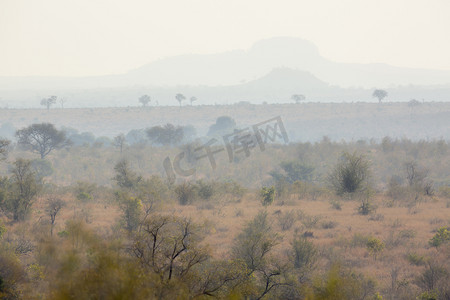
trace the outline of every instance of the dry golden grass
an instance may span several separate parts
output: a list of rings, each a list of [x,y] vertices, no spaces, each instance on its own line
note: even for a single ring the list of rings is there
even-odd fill
[[[240,201],[213,199],[208,202],[198,200],[190,205],[180,205],[172,199],[159,207],[157,212],[191,218],[194,222],[205,225],[207,236],[204,242],[209,245],[215,258],[225,258],[229,255],[235,238],[241,231],[247,222],[251,220],[262,210],[266,210],[272,223],[272,227],[283,239],[274,251],[281,254],[288,248],[295,234],[302,234],[306,231],[313,232],[313,237],[309,239],[318,247],[320,255],[318,269],[325,269],[327,261],[336,259],[351,267],[355,272],[362,273],[376,280],[382,289],[388,289],[391,285],[391,273],[397,269],[399,274],[397,280],[405,280],[412,281],[421,271],[423,267],[412,265],[406,258],[408,253],[429,257],[443,254],[446,248],[438,251],[427,244],[436,229],[450,224],[450,209],[446,204],[448,199],[428,198],[412,208],[400,204],[389,207],[384,205],[387,199],[382,195],[375,196],[374,203],[378,207],[373,215],[360,215],[357,210],[358,202],[354,200],[341,201],[342,209],[337,211],[329,202],[334,196],[327,195],[314,201],[307,199],[299,199],[295,195],[285,199],[277,199],[271,206],[263,207],[258,196],[253,193],[247,193]],[[100,234],[111,233],[121,217],[121,213],[117,205],[106,199],[98,199],[89,203],[83,204],[78,201],[69,193],[62,197],[67,203],[57,217],[54,234],[64,230],[66,221],[81,215],[83,210],[88,212],[88,226]],[[28,226],[32,226],[41,220],[50,218],[45,213],[46,197],[41,197],[34,203],[32,216],[27,222]],[[375,237],[383,241],[387,247],[376,258],[371,255],[364,243],[364,237]],[[282,231],[277,216],[291,211],[295,212],[296,216],[295,222],[290,229]],[[317,217],[318,221],[315,225],[307,224],[305,216]],[[321,225],[325,222],[333,222],[334,228],[325,228]],[[360,237],[359,245],[355,237]],[[400,239],[402,233],[407,236]]]

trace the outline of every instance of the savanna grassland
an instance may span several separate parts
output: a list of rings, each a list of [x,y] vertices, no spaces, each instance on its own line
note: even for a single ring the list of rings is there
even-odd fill
[[[149,139],[133,143],[124,139],[87,139],[82,143],[67,143],[52,150],[42,158],[18,138],[2,148],[0,192],[0,298],[11,299],[256,299],[450,299],[450,146],[448,139],[449,105],[442,103],[408,107],[406,103],[386,104],[355,104],[319,104],[210,107],[100,109],[72,110],[2,110],[2,120],[20,129],[34,123],[46,122],[90,132],[96,137],[117,135],[122,132],[169,123],[190,124],[203,133],[221,116],[231,116],[237,123],[225,131],[252,125],[275,116],[281,116],[291,142],[276,141],[267,145],[264,151],[257,147],[235,154],[231,162],[225,151],[217,152],[215,169],[207,159],[190,159],[182,166],[196,169],[194,174],[169,181],[163,165],[166,156],[173,160],[181,151],[187,153],[207,140],[159,145]],[[313,140],[305,137],[318,133],[322,134]],[[370,127],[370,131],[362,136],[359,132]],[[337,140],[333,132],[342,134]],[[411,133],[417,127],[422,131]]]

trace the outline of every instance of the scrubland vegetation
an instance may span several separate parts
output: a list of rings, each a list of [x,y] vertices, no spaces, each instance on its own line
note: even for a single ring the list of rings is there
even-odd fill
[[[16,144],[3,140],[0,144],[2,154],[0,188],[0,299],[205,299],[213,297],[233,299],[450,299],[450,145],[446,140],[415,141],[385,137],[380,141],[335,142],[326,137],[315,143],[267,144],[265,151],[252,147],[249,157],[244,153],[237,154],[232,161],[223,153],[216,156],[217,167],[213,169],[207,159],[188,161],[196,171],[189,177],[178,176],[175,182],[168,182],[163,165],[164,159],[195,147],[191,144],[173,143],[128,142],[119,136],[113,143],[71,143],[59,134],[58,142],[47,152],[22,143]],[[148,137],[154,137],[157,129],[147,131]]]

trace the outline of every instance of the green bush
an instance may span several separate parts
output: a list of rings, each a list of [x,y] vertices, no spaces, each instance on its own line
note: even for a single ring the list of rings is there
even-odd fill
[[[421,266],[424,265],[426,260],[424,256],[419,255],[415,253],[408,253],[406,256],[406,258],[410,264],[417,266]]]
[[[370,174],[369,170],[370,166],[369,162],[365,156],[355,153],[351,154],[347,152],[344,152],[340,160],[330,174],[328,179],[332,187],[335,191],[337,195],[352,194],[356,192],[361,191],[367,188],[369,184]]]
[[[376,259],[379,253],[380,253],[384,250],[385,246],[385,244],[380,240],[376,238],[372,237],[370,238],[369,238],[366,245],[369,251],[374,257]]]
[[[318,251],[312,242],[308,241],[307,237],[300,236],[296,236],[291,244],[292,248],[292,255],[295,268],[305,270],[305,271],[310,270],[313,268],[318,259]]]
[[[262,205],[264,206],[268,206],[272,204],[275,198],[275,187],[273,186],[269,187],[263,187],[260,191],[260,195],[262,198]]]
[[[197,193],[200,198],[204,200],[208,200],[212,198],[215,195],[216,191],[216,187],[215,189],[216,184],[213,182],[205,182],[201,180],[200,179],[197,183]]]
[[[436,248],[449,241],[450,241],[450,233],[449,229],[445,227],[442,227],[438,229],[436,234],[430,239],[429,244],[434,247],[436,247]]]
[[[188,182],[184,182],[181,184],[176,186],[174,190],[175,193],[177,197],[178,201],[181,205],[186,205],[192,203],[195,198],[196,195],[195,186]]]

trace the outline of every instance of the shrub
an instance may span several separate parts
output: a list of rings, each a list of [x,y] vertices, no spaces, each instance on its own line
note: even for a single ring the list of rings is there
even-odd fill
[[[301,221],[304,226],[309,229],[312,228],[316,227],[318,222],[320,219],[320,217],[316,216],[314,216],[304,215]]]
[[[21,294],[19,288],[20,284],[26,280],[25,274],[18,259],[15,254],[8,250],[4,249],[0,249],[0,299],[19,299]]]
[[[265,206],[271,205],[273,203],[275,196],[275,190],[274,186],[269,187],[271,188],[265,187],[263,187],[260,192],[260,196],[262,197],[262,205]]]
[[[291,244],[292,248],[292,257],[294,264],[295,269],[301,269],[305,271],[311,270],[314,266],[317,261],[318,257],[318,251],[312,242],[309,241],[306,237],[300,236],[296,236]]]
[[[336,200],[331,200],[330,203],[332,208],[338,210],[342,210],[342,205],[340,201]]]
[[[426,262],[426,268],[421,275],[416,278],[416,284],[423,289],[427,291],[432,291],[439,288],[442,282],[448,282],[448,275],[447,270],[443,267],[441,262],[437,262],[430,260]],[[438,299],[440,298],[435,298]]]
[[[361,191],[367,188],[369,184],[370,173],[369,172],[370,165],[368,160],[363,155],[351,154],[346,152],[342,155],[341,159],[335,167],[329,176],[328,179],[332,187],[335,191],[337,195],[352,194],[356,192]]]
[[[294,224],[297,218],[296,214],[294,211],[291,211],[279,214],[278,213],[277,219],[278,217],[278,222],[283,232],[284,231],[289,230]]]
[[[186,205],[192,203],[192,202],[195,198],[195,194],[196,194],[195,190],[195,186],[187,182],[185,182],[175,187],[174,191],[177,197],[178,201],[181,205]]]
[[[74,189],[74,192],[76,199],[82,202],[88,202],[92,200],[93,198],[93,194],[96,188],[96,184],[87,183],[89,182],[78,181]]]
[[[359,207],[358,208],[358,213],[362,215],[368,215],[375,212],[376,210],[376,206],[372,203],[371,199],[367,197],[368,198],[363,198]]]
[[[370,238],[369,238],[366,245],[369,251],[374,257],[376,259],[378,254],[384,250],[385,246],[385,244],[380,240],[376,238],[372,237]]]
[[[421,256],[415,253],[408,253],[406,256],[407,261],[411,264],[417,266],[421,266],[425,264],[425,257],[423,256]]]
[[[332,229],[336,227],[337,225],[337,223],[333,221],[324,221],[326,222],[322,222],[321,227],[324,229]]]
[[[371,238],[370,236],[366,236],[362,234],[358,233],[355,233],[353,236],[351,241],[350,244],[353,247],[359,247],[366,246],[368,242]]]
[[[211,199],[216,192],[215,188],[215,184],[212,182],[205,182],[201,180],[200,179],[197,183],[197,192],[199,197],[204,200],[208,200]]]
[[[119,199],[119,204],[122,214],[123,220],[125,224],[124,227],[130,232],[136,229],[139,225],[141,220],[142,210],[142,204],[140,199],[126,195],[122,194]]]
[[[445,198],[450,199],[450,186],[441,186],[439,189],[439,194],[440,196]]]
[[[17,159],[14,163],[13,173],[9,181],[5,178],[0,184],[0,208],[7,212],[11,213],[14,221],[23,221],[28,214],[35,199],[41,188],[41,184],[37,180],[35,174],[32,170],[30,161],[22,159]]]
[[[447,227],[442,227],[438,229],[436,234],[430,239],[429,244],[434,247],[436,247],[436,248],[449,241],[450,241],[450,232]]]
[[[377,214],[373,215],[369,217],[369,221],[383,221],[384,219],[384,215],[382,214]]]

